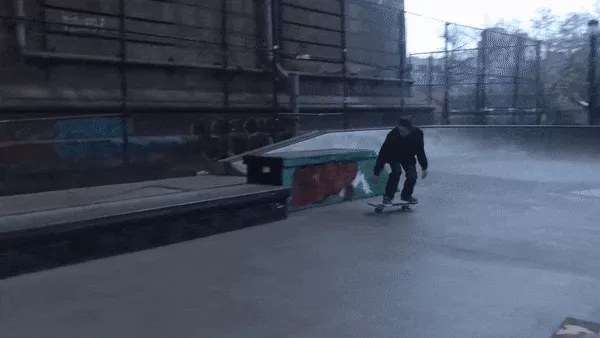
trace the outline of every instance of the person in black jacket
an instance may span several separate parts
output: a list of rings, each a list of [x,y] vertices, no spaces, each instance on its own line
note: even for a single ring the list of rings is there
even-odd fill
[[[398,189],[398,186],[403,168],[406,173],[406,178],[403,189],[401,193],[401,200],[417,204],[418,200],[412,196],[417,179],[416,157],[422,170],[422,179],[427,177],[428,161],[425,152],[423,131],[417,127],[413,126],[411,120],[402,117],[398,122],[398,126],[391,130],[387,135],[378,155],[374,169],[374,174],[377,178],[387,162],[391,168],[391,173],[388,179],[383,199],[383,204],[387,205],[391,204]]]

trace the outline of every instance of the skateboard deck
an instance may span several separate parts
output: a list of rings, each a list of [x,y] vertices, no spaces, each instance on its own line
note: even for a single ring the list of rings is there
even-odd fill
[[[415,205],[419,203],[418,202],[414,203],[406,202],[399,202],[393,203],[390,205],[384,205],[380,203],[377,203],[367,202],[368,205],[375,207],[375,211],[377,212],[381,212],[386,208],[396,207],[400,206],[401,207],[401,211],[412,211],[411,205]]]

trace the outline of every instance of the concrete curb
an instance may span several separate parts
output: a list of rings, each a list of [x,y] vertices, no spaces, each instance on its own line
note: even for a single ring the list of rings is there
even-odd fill
[[[0,279],[12,277],[22,274],[83,262],[95,259],[167,245],[285,219],[287,215],[285,204],[289,194],[289,189],[276,188],[249,195],[241,195],[122,214],[104,218],[61,224],[53,226],[0,233]]]

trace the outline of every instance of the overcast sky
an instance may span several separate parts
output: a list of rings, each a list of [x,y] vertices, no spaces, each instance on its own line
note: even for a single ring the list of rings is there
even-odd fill
[[[520,19],[524,24],[528,24],[538,8],[547,7],[552,9],[556,13],[565,14],[571,12],[587,11],[593,12],[595,8],[595,0],[504,0],[500,1],[478,0],[405,0],[406,10],[412,12],[448,21],[476,27],[488,27],[500,20]],[[407,14],[407,45],[409,53],[443,50],[443,40],[438,38],[443,31],[443,23]]]

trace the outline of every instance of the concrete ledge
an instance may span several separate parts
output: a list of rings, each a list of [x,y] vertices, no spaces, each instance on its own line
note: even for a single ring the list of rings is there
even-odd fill
[[[381,179],[375,180],[372,173],[378,153],[370,150],[352,149],[324,149],[320,150],[282,152],[260,156],[256,155],[244,156],[243,161],[247,168],[247,175],[248,183],[281,186],[291,189],[290,197],[287,208],[291,211],[339,203],[346,201],[368,198],[383,194],[387,177],[387,172],[383,171]]]
[[[39,227],[25,227],[0,230],[0,278],[8,278],[22,274],[86,261],[175,243],[281,220],[287,217],[285,203],[289,195],[289,189],[257,187],[252,194],[233,195],[176,205],[118,214],[106,217],[89,219]]]
[[[318,136],[326,133],[329,131],[313,131],[293,137],[289,139],[285,140],[240,154],[218,161],[218,166],[213,167],[211,173],[219,175],[246,176],[245,170],[241,170],[234,164],[242,161],[245,156],[263,154],[276,149],[301,142]]]

